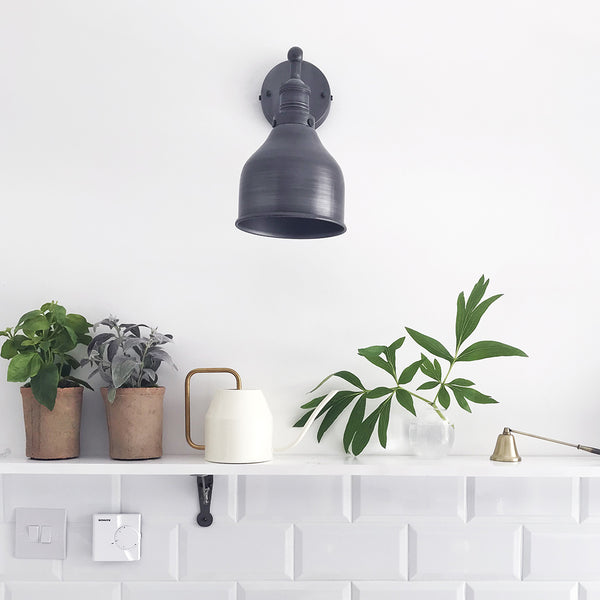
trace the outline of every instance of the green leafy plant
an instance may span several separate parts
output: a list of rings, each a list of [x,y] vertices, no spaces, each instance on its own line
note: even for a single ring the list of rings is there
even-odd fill
[[[71,370],[79,367],[79,361],[68,353],[81,344],[88,344],[92,338],[88,335],[91,324],[80,314],[67,314],[64,307],[55,302],[50,302],[42,305],[40,309],[27,312],[19,320],[16,326],[0,332],[0,337],[8,338],[2,345],[0,356],[9,360],[7,380],[11,382],[25,382],[31,389],[36,400],[50,410],[54,409],[58,388],[81,386],[91,388],[86,382],[71,376]]]
[[[323,417],[316,435],[318,441],[345,410],[353,404],[343,436],[344,451],[358,455],[363,451],[377,427],[379,442],[385,449],[391,409],[394,400],[404,409],[416,416],[414,400],[422,401],[433,408],[442,419],[446,419],[443,409],[450,407],[451,395],[463,410],[471,412],[470,404],[492,404],[498,402],[493,398],[475,389],[472,381],[460,377],[448,380],[456,364],[504,356],[527,356],[522,350],[496,341],[480,341],[463,348],[466,341],[474,332],[485,312],[502,294],[483,299],[490,280],[482,276],[473,288],[467,300],[463,291],[458,295],[455,328],[455,352],[450,352],[442,343],[407,326],[406,330],[411,339],[431,356],[422,352],[419,359],[400,370],[396,363],[396,353],[404,344],[406,337],[401,337],[388,346],[378,345],[359,349],[358,354],[393,377],[393,385],[367,389],[356,375],[348,371],[339,371],[328,376],[309,393],[314,392],[333,377],[341,379],[356,389],[338,391],[320,411],[317,418]],[[300,407],[307,411],[293,426],[302,427],[326,395],[322,395],[311,400]],[[404,387],[412,382],[419,371],[428,379],[412,391]],[[368,400],[384,398],[375,409],[367,412]],[[419,392],[428,390],[435,395],[429,400]],[[443,369],[438,358],[449,364]]]
[[[117,388],[157,387],[158,381],[157,370],[164,361],[177,370],[170,356],[161,346],[172,341],[172,334],[161,334],[155,329],[143,324],[121,324],[116,317],[111,316],[94,325],[94,332],[101,326],[108,327],[110,331],[99,333],[88,344],[88,357],[81,361],[81,366],[91,364],[93,368],[90,377],[99,375],[108,389],[108,401],[113,404]],[[141,335],[142,328],[150,332],[146,335]]]

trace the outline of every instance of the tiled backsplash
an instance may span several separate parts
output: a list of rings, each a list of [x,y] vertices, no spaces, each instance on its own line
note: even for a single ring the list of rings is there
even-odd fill
[[[435,477],[216,476],[212,510],[215,524],[208,528],[197,527],[198,499],[195,478],[187,476],[46,476],[4,475],[2,483],[2,525],[0,529],[0,570],[5,600],[198,600],[395,600],[400,597],[419,600],[600,600],[600,479],[573,478]],[[61,561],[27,560],[13,558],[15,507],[67,508],[68,520],[67,560]],[[142,516],[142,561],[130,563],[94,563],[91,554],[91,515],[95,512],[140,512]]]

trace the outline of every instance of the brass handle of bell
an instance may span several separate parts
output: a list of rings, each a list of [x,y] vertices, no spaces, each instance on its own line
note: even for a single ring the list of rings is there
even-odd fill
[[[490,460],[502,462],[520,462],[521,458],[517,450],[514,438],[513,433],[567,446],[591,453],[600,455],[600,449],[584,445],[570,443],[558,440],[505,427],[502,434],[498,436],[494,451],[490,457]]]
[[[191,433],[191,421],[190,398],[190,383],[193,375],[201,373],[228,373],[233,375],[236,380],[236,389],[238,390],[242,389],[241,377],[235,370],[228,368],[197,368],[190,371],[187,375],[185,381],[185,431],[187,443],[193,448],[201,450],[205,450],[205,445],[197,444],[192,440]]]

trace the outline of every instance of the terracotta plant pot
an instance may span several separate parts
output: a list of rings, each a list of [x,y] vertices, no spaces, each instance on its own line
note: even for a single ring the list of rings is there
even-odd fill
[[[110,458],[120,460],[133,460],[157,458],[162,457],[163,399],[165,390],[164,386],[154,388],[118,388],[114,402],[110,404],[107,398],[107,388],[100,388],[106,409],[109,437]]]
[[[21,387],[26,439],[26,456],[35,459],[62,459],[79,457],[80,448],[80,427],[83,387],[62,388],[58,389],[55,407],[51,412],[34,398],[31,388]]]

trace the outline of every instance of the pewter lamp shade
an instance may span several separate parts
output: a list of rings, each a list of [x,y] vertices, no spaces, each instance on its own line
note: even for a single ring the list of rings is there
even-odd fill
[[[239,192],[239,210],[236,227],[246,232],[269,237],[302,239],[331,237],[344,233],[344,181],[341,168],[321,143],[315,129],[319,122],[310,109],[311,88],[301,79],[302,51],[293,47],[288,54],[289,63],[282,63],[289,73],[279,89],[278,100],[272,116],[273,130],[261,147],[249,158],[242,170]],[[327,86],[327,106],[315,114],[323,121],[327,113],[330,94]],[[316,69],[309,63],[303,63],[307,71],[307,77]],[[314,77],[320,89],[328,84]],[[269,85],[269,74],[263,86]],[[325,94],[321,92],[318,97],[322,100]]]
[[[283,124],[275,127],[263,145],[252,155],[243,168],[240,182],[239,215],[236,226],[244,231],[265,236],[285,238],[321,238],[334,236],[344,233],[344,181],[340,167],[323,146],[313,128],[300,124]]]

